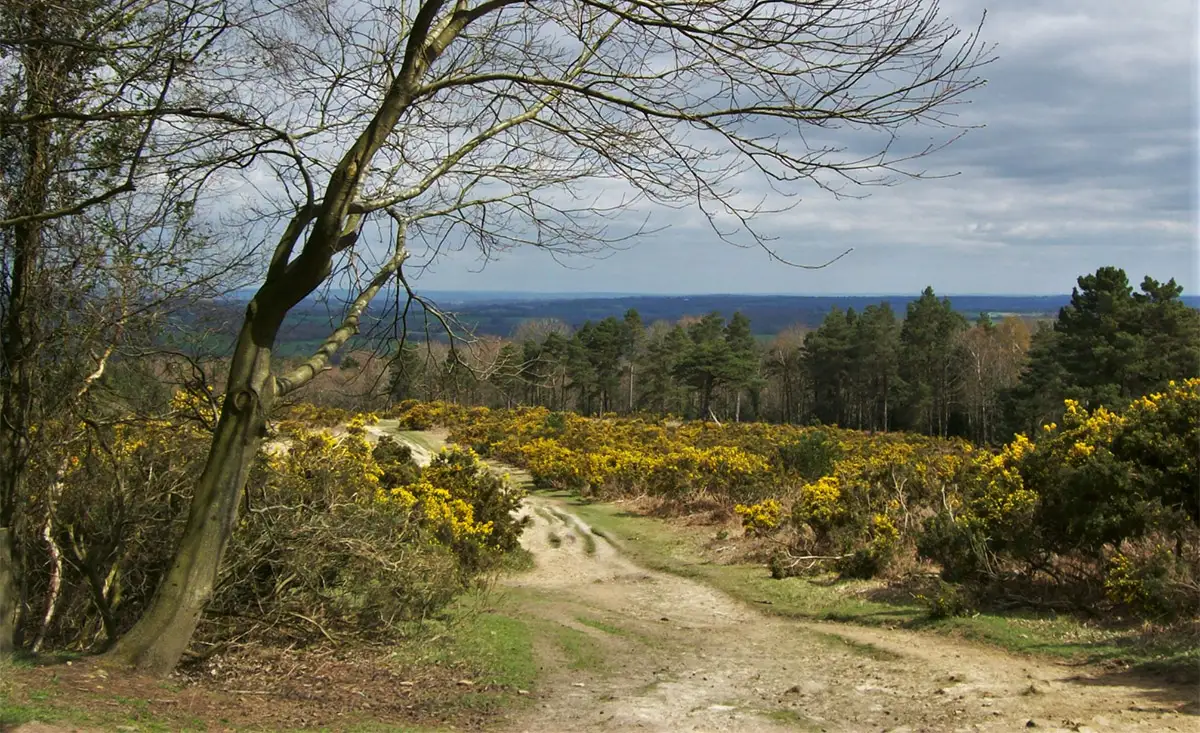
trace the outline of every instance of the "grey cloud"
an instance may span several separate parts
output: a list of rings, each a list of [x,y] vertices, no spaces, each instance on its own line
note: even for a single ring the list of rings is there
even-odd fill
[[[674,227],[631,250],[599,262],[579,261],[580,270],[564,269],[541,252],[511,252],[479,274],[468,274],[469,252],[446,258],[421,278],[423,287],[442,289],[709,292],[912,292],[930,283],[943,292],[1060,292],[1069,290],[1077,275],[1110,263],[1127,268],[1132,276],[1174,277],[1193,293],[1200,287],[1197,259],[1196,5],[1190,0],[1162,0],[1151,8],[1116,0],[1010,0],[992,4],[983,36],[998,43],[999,59],[985,71],[990,83],[957,111],[963,124],[985,124],[923,163],[934,173],[961,172],[952,179],[913,182],[871,191],[868,200],[839,201],[808,186],[799,190],[803,200],[792,211],[762,219],[761,229],[776,236],[781,255],[808,263],[820,262],[851,246],[857,252],[831,269],[806,273],[774,263],[762,251],[736,249],[718,242],[695,211],[657,211],[654,220]],[[974,0],[946,1],[947,10],[964,25],[974,21],[985,4]],[[927,141],[932,131],[914,128],[901,143],[911,148]],[[747,181],[744,194],[748,200],[768,191],[760,182]],[[836,135],[827,139],[858,147],[863,138]]]

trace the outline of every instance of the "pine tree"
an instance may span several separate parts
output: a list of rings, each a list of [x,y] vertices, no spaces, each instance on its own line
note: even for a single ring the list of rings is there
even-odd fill
[[[715,390],[728,381],[732,354],[729,342],[725,338],[725,322],[719,313],[713,312],[687,327],[688,345],[676,367],[676,375],[696,392],[699,402],[699,416],[705,419],[712,415],[712,400]]]
[[[885,302],[878,305],[868,306],[857,320],[853,349],[855,370],[859,375],[857,381],[864,404],[864,419],[859,423],[860,428],[889,430],[895,395],[900,385],[898,357],[900,346],[900,326],[889,304]]]
[[[725,327],[724,336],[728,349],[728,356],[722,380],[730,385],[735,392],[735,421],[740,421],[742,414],[742,397],[744,392],[750,391],[752,404],[757,403],[757,391],[760,385],[760,371],[761,361],[757,342],[754,337],[749,319],[740,312],[735,312]]]
[[[419,345],[411,341],[406,341],[398,350],[389,367],[389,384],[388,391],[389,399],[393,402],[398,402],[409,399],[421,399],[426,396],[421,388],[425,372],[425,356],[421,353]]]
[[[933,434],[946,435],[949,430],[957,380],[962,371],[958,368],[960,353],[957,347],[958,334],[967,327],[966,319],[952,309],[949,299],[938,299],[931,287],[927,287],[919,298],[908,305],[906,318],[901,330],[901,348],[900,355],[901,375],[907,386],[907,400],[911,427]]]
[[[1006,395],[1005,410],[1010,429],[1017,431],[1036,429],[1038,425],[1057,419],[1065,398],[1077,399],[1090,408],[1105,406],[1115,408],[1133,398],[1165,387],[1169,380],[1200,376],[1200,313],[1181,301],[1182,288],[1172,280],[1162,284],[1147,276],[1135,294],[1124,271],[1114,267],[1101,267],[1093,274],[1079,277],[1069,304],[1062,308],[1052,329],[1043,329],[1034,335],[1028,367],[1022,372],[1019,384]]]

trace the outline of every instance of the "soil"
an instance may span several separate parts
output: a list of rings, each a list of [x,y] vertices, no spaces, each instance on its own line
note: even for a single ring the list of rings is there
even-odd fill
[[[546,600],[528,605],[528,612],[588,635],[602,651],[603,663],[595,670],[565,669],[553,650],[542,650],[546,670],[535,709],[506,729],[514,731],[762,731],[785,730],[860,731],[1010,731],[1029,728],[1056,731],[1199,731],[1197,690],[1159,679],[1113,676],[1108,670],[1082,668],[1016,656],[953,639],[905,631],[794,621],[767,615],[696,581],[644,569],[628,560],[608,539],[597,535],[561,501],[531,495],[525,507],[533,522],[522,541],[535,557],[536,569],[508,579],[508,584]]]
[[[135,731],[154,725],[153,729],[272,730],[314,728],[340,730],[382,720],[398,725],[479,729],[489,716],[468,711],[455,704],[461,694],[464,671],[446,666],[397,664],[386,647],[373,648],[358,646],[351,648],[295,649],[249,648],[211,657],[201,663],[186,665],[164,681],[106,668],[97,658],[64,663],[50,663],[20,672],[10,693],[13,700],[27,705],[50,697],[55,707],[86,711],[92,719],[120,719],[120,724],[52,725],[36,722],[13,727],[14,733],[95,733],[106,730]],[[480,685],[472,691],[487,691]],[[0,731],[9,730],[0,721]]]

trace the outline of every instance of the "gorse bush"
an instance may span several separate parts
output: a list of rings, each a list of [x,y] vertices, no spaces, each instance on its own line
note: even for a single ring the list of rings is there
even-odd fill
[[[429,616],[469,587],[474,577],[492,568],[504,552],[515,548],[520,528],[511,515],[521,499],[465,449],[443,451],[423,470],[412,462],[411,452],[385,436],[373,447],[367,440],[360,420],[351,419],[347,434],[336,437],[328,432],[300,430],[291,435],[290,449],[262,457],[249,484],[263,486],[263,505],[246,510],[226,560],[221,583],[210,606],[205,630],[218,637],[232,633],[228,627],[254,624],[298,639],[339,632],[383,631]]]
[[[289,410],[255,463],[232,542],[224,555],[220,578],[195,641],[203,647],[226,640],[302,642],[341,635],[389,633],[437,612],[516,547],[521,528],[512,515],[522,496],[489,471],[471,451],[455,448],[436,455],[428,467],[417,467],[408,448],[385,437],[372,446],[364,429],[376,416],[338,412],[342,427],[334,432],[302,424],[296,417],[328,424],[335,412],[294,407]],[[105,428],[80,426],[77,440],[63,443],[61,453],[40,459],[34,478],[44,485],[33,491],[25,515],[33,518],[19,537],[26,599],[20,619],[26,645],[41,637],[46,648],[96,649],[128,630],[151,598],[170,561],[209,442],[217,402],[204,395],[179,394],[172,402],[175,411],[170,419],[129,422]]]
[[[819,429],[800,434],[794,442],[782,444],[777,450],[778,461],[783,471],[793,473],[812,482],[833,473],[840,454],[837,444],[828,434]]]
[[[1061,424],[1048,424],[1032,439],[1021,434],[997,450],[976,447],[963,440],[751,423],[725,425],[616,418],[592,419],[535,408],[495,411],[414,406],[420,415],[440,414],[454,441],[528,470],[537,485],[609,497],[652,497],[682,512],[716,502],[740,517],[749,534],[773,534],[795,556],[820,559],[802,566],[810,570],[834,569],[848,576],[871,577],[920,559],[936,562],[947,580],[997,588],[1007,582],[1086,589],[1076,597],[1081,604],[1105,601],[1150,616],[1195,613],[1200,568],[1200,380],[1187,380],[1136,400],[1118,412],[1067,402]],[[780,576],[792,574],[794,565],[780,560]]]
[[[743,525],[748,531],[758,534],[768,533],[778,527],[782,513],[782,505],[776,499],[768,499],[752,505],[737,504],[734,508],[735,513],[741,517]]]

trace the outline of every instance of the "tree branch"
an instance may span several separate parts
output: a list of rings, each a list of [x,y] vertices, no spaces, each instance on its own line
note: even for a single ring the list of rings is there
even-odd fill
[[[297,368],[280,377],[276,378],[277,394],[282,397],[294,391],[310,381],[327,366],[331,357],[352,336],[358,332],[361,315],[380,289],[400,268],[409,255],[404,243],[405,235],[405,227],[401,226],[397,234],[396,252],[388,262],[384,264],[367,286],[351,304],[342,323],[312,356]]]

